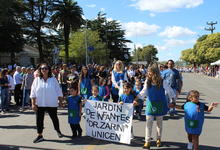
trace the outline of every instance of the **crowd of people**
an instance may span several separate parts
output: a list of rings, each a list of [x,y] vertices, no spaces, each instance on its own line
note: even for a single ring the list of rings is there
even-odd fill
[[[178,70],[181,72],[192,73],[196,73],[201,74],[207,76],[218,78],[220,78],[220,66],[218,65],[215,65],[211,66],[205,66],[189,67],[178,67]]]
[[[208,107],[199,101],[199,91],[189,92],[186,103],[182,106],[176,106],[176,100],[181,92],[183,84],[182,75],[178,70],[174,68],[174,60],[169,60],[166,64],[162,65],[152,64],[147,68],[143,65],[130,65],[124,66],[123,62],[119,60],[109,67],[102,65],[90,64],[86,66],[73,65],[69,66],[65,64],[50,66],[44,63],[37,66],[36,69],[16,66],[15,70],[1,69],[0,74],[0,80],[1,110],[3,114],[11,110],[12,97],[14,97],[15,106],[21,109],[32,108],[36,113],[37,138],[32,142],[37,143],[44,140],[43,136],[44,118],[45,112],[48,112],[58,136],[60,138],[63,136],[60,130],[59,121],[57,114],[58,106],[67,106],[68,110],[68,119],[72,133],[72,138],[78,137],[82,137],[82,129],[80,123],[83,103],[87,100],[92,100],[119,103],[120,104],[129,103],[133,103],[134,107],[134,114],[138,120],[141,117],[145,99],[146,101],[145,113],[146,117],[146,128],[145,143],[143,147],[148,149],[151,147],[152,131],[153,122],[155,117],[157,124],[157,129],[156,146],[159,147],[161,146],[163,116],[168,113],[173,117],[176,113],[175,108],[183,109],[186,113],[185,122],[186,130],[189,140],[188,149],[193,149],[198,150],[198,138],[201,133],[204,117],[204,110],[211,111],[218,103],[213,103]],[[200,120],[198,129],[187,124],[192,120]],[[187,115],[189,114],[199,114],[199,118],[192,118],[196,115]]]

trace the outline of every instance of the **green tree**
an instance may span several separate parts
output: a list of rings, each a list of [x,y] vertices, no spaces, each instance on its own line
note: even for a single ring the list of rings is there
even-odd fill
[[[26,33],[26,39],[30,45],[37,45],[38,51],[39,49],[40,61],[42,62],[47,60],[48,56],[45,52],[44,45],[44,43],[48,43],[46,41],[54,36],[50,34],[49,33],[51,28],[50,27],[49,19],[51,15],[52,11],[51,7],[52,7],[53,0],[24,0],[25,10],[24,26],[25,30],[26,30],[25,35]]]
[[[191,64],[194,64],[196,61],[195,55],[194,54],[193,49],[185,49],[187,50],[183,50],[181,53],[181,58],[182,60]]]
[[[108,51],[107,49],[106,52],[106,57],[110,57],[112,59],[114,58],[122,60],[128,60],[125,58],[126,54],[129,58],[130,56],[129,50],[125,44],[132,41],[126,39],[125,36],[125,32],[126,31],[122,30],[120,23],[116,20],[108,21],[106,18],[106,14],[101,12],[99,12],[97,18],[93,20],[88,21],[88,28],[89,28],[94,31],[98,31],[101,41],[107,44]]]
[[[55,11],[51,18],[51,20],[52,24],[56,27],[58,27],[58,26],[63,28],[64,37],[65,47],[65,62],[68,63],[69,57],[69,48],[68,50],[69,44],[69,37],[71,30],[75,31],[80,28],[84,21],[82,17],[83,13],[82,7],[78,6],[77,2],[75,2],[72,0],[58,0],[60,1],[56,1],[53,5],[53,11]]]
[[[158,57],[157,59],[156,54],[158,53],[157,48],[154,47],[154,45],[148,45],[144,47],[143,48],[143,49],[141,53],[142,55],[143,60],[144,60],[145,62],[146,60],[148,65],[156,61],[158,61]]]
[[[197,41],[193,48],[182,51],[181,59],[192,64],[196,65],[205,64],[209,64],[220,59],[220,33],[213,33],[215,34],[205,35],[201,36]]]
[[[16,0],[10,0],[4,1],[6,0],[1,0],[0,3],[1,3],[0,8],[0,52],[10,52],[11,54],[11,63],[15,64],[15,53],[21,51],[23,47],[24,43],[23,35],[23,31],[21,25],[21,21],[20,21],[23,14],[22,3],[22,1]]]
[[[94,50],[92,51],[88,51],[88,55],[90,59],[90,63],[107,64],[108,60],[109,59],[105,57],[106,44],[100,41],[99,35],[97,31],[92,31],[88,29],[81,29],[76,32],[72,32],[70,36],[69,54],[72,61],[76,61],[74,62],[77,63],[85,64],[86,54],[86,50],[88,50],[86,47],[86,45],[94,47]],[[62,49],[60,54],[61,56],[65,56],[65,51],[66,50]],[[87,40],[87,44],[85,43]],[[86,41],[85,39],[86,37]]]
[[[210,63],[218,60],[219,58],[220,60],[220,33],[215,33],[207,36],[205,40],[199,41],[195,44],[194,49],[196,51],[196,55],[199,56],[199,63],[201,64]]]

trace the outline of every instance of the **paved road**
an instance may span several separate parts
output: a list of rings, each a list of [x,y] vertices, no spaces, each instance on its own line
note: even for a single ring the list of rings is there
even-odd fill
[[[145,120],[143,115],[142,121],[136,120],[133,121],[134,130],[135,138],[130,145],[121,144],[108,142],[100,140],[93,139],[89,137],[83,136],[82,138],[73,140],[70,139],[71,132],[69,126],[67,122],[67,110],[59,110],[59,117],[61,126],[61,130],[66,136],[60,139],[57,137],[56,133],[53,129],[52,123],[48,116],[46,116],[45,121],[44,137],[46,141],[37,144],[33,144],[32,141],[36,136],[35,121],[35,117],[33,112],[29,110],[30,111],[20,112],[17,111],[0,115],[0,150],[8,149],[11,150],[25,150],[30,149],[37,150],[41,149],[54,150],[71,150],[69,149],[78,150],[126,150],[141,149],[144,142],[145,124]],[[186,93],[191,89],[198,89],[201,93],[201,98],[203,102],[208,103],[213,101],[220,102],[220,80],[215,79],[206,77],[196,74],[183,74],[184,80],[184,85],[182,94],[179,99],[177,103],[181,104],[185,101]],[[179,111],[177,116],[171,119],[168,115],[164,117],[164,125],[163,136],[162,140],[164,146],[159,149],[166,150],[185,150],[187,140],[185,130],[184,132],[183,112]],[[200,150],[220,150],[220,106],[211,113],[206,114],[204,127],[202,135],[200,137]],[[84,121],[82,121],[82,127],[84,127]],[[152,149],[156,149],[154,146]]]

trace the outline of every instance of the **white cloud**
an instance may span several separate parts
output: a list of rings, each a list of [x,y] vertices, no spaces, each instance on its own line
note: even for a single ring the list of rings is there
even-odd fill
[[[92,8],[96,7],[96,4],[92,4],[88,5],[85,6]]]
[[[149,16],[151,17],[155,17],[157,15],[154,13],[150,13]]]
[[[113,21],[113,18],[108,18],[105,20],[109,21]]]
[[[138,9],[143,11],[147,10],[153,12],[167,12],[172,11],[178,8],[191,8],[196,7],[202,4],[204,0],[152,0],[138,0],[134,2],[136,3],[131,5],[131,6],[135,6]]]
[[[170,26],[166,27],[164,31],[158,34],[161,36],[164,36],[170,38],[178,37],[183,36],[190,35],[194,35],[197,33],[195,32],[194,32],[187,28],[179,26]]]
[[[146,23],[142,22],[129,22],[127,23],[122,23],[122,27],[126,30],[125,33],[126,33],[126,37],[130,37],[143,36],[150,35],[156,32],[158,32],[156,31],[160,28],[159,26],[154,24],[150,25]]]
[[[105,12],[105,8],[101,8],[100,11]]]
[[[161,50],[168,50],[173,48],[176,47],[187,46],[185,45],[194,44],[196,41],[196,39],[188,40],[184,40],[172,39],[171,39],[164,40],[165,44],[163,45],[158,45],[154,46],[160,51]]]

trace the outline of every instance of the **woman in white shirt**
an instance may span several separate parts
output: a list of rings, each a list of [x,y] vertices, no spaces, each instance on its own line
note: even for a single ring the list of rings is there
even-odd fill
[[[51,68],[46,64],[41,64],[39,68],[39,77],[35,78],[32,85],[31,90],[30,98],[32,99],[32,109],[36,112],[37,126],[38,137],[32,142],[36,143],[40,142],[44,140],[42,135],[44,126],[44,117],[46,111],[49,115],[52,120],[54,127],[57,132],[57,134],[61,139],[62,135],[60,131],[59,122],[57,115],[58,99],[61,101],[63,96],[62,91],[56,78],[52,76]]]

